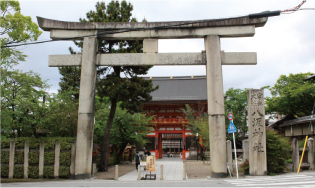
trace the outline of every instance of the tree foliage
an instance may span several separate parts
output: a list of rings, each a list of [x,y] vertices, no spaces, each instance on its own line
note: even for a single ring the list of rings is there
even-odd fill
[[[247,93],[248,89],[235,89],[231,88],[226,91],[225,96],[225,117],[228,117],[228,115],[231,111],[234,115],[233,122],[236,127],[241,132],[236,132],[235,135],[236,139],[239,141],[243,140],[248,129],[247,124],[247,113],[246,109],[247,105]],[[226,121],[226,128],[227,130],[230,122],[227,118]],[[232,141],[232,134],[227,134],[228,139]]]
[[[40,75],[31,71],[26,73],[24,73],[18,70],[9,71],[1,68],[1,118],[2,134],[3,134],[9,137],[34,136],[38,136],[36,130],[43,127],[47,123],[47,119],[42,117],[46,116],[48,112],[45,102],[46,90],[48,86],[46,82],[41,80]],[[14,133],[17,132],[17,135]]]
[[[20,12],[20,5],[18,1],[1,1],[0,4],[1,9],[0,16],[0,22],[1,28],[0,32],[1,38],[0,37],[1,47],[1,67],[10,67],[14,65],[18,64],[19,61],[25,61],[25,56],[22,52],[12,48],[5,48],[4,46],[11,44],[22,43],[29,41],[37,40],[41,33],[42,33],[39,29],[37,24],[32,21],[30,16],[23,16]]]
[[[110,131],[111,133],[110,141],[109,143],[118,148],[118,153],[116,156],[116,160],[118,163],[121,156],[122,156],[123,152],[127,145],[135,145],[138,147],[142,147],[146,144],[147,140],[145,140],[145,136],[150,131],[148,126],[152,124],[151,123],[153,117],[147,117],[146,114],[138,113],[131,114],[126,110],[124,110],[118,107],[116,111],[115,118],[114,117],[113,125]],[[94,132],[95,132],[94,137],[94,142],[103,141],[104,130],[106,127],[108,118],[109,110],[109,100],[104,100],[108,102],[104,102],[102,103],[96,102],[101,105],[100,109],[96,112],[96,120]]]
[[[188,122],[188,126],[187,124],[186,127],[191,129],[193,135],[195,135],[198,133],[202,139],[202,142],[203,146],[209,150],[210,149],[209,140],[209,129],[208,116],[206,113],[202,113],[204,112],[204,109],[201,104],[198,105],[199,109],[196,110],[191,107],[190,105],[186,104],[185,107],[185,109],[182,109],[183,112]]]
[[[270,92],[271,90],[272,97],[267,97],[266,100],[267,107],[266,112],[270,114],[276,112],[283,115],[293,115],[297,117],[301,117],[305,116],[310,115],[313,108],[314,103],[315,99],[315,84],[311,81],[305,81],[306,78],[315,74],[308,72],[310,73],[302,73],[285,75],[281,75],[273,87],[269,88]]]
[[[288,138],[281,137],[276,131],[267,128],[266,133],[266,138],[267,158],[267,166],[268,174],[277,173],[282,173],[286,166],[286,160],[287,160],[291,157],[290,152],[291,146],[289,142]]]

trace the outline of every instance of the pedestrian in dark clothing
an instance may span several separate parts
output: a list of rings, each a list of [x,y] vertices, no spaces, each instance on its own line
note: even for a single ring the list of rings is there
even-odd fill
[[[148,150],[146,150],[145,155],[150,156],[151,154],[152,153]]]
[[[140,156],[138,152],[138,150],[135,155],[136,171],[137,170],[138,172],[138,166],[140,163]]]

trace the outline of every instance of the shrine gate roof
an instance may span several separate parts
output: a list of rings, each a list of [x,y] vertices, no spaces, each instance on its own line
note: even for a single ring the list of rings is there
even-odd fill
[[[207,100],[207,91],[206,76],[185,76],[181,77],[152,77],[153,86],[155,86],[159,85],[159,89],[151,93],[152,97],[152,101],[181,101],[183,100],[188,101],[199,100],[197,101],[203,100]],[[149,77],[145,77],[146,80],[150,79]]]
[[[101,22],[73,22],[54,20],[41,17],[37,16],[38,23],[39,27],[45,31],[49,31],[54,29],[71,30],[108,30],[131,29],[144,29],[158,27],[161,29],[164,27],[166,28],[170,27],[183,28],[192,28],[213,27],[236,26],[240,26],[253,25],[256,27],[260,27],[264,26],[267,21],[267,17],[257,18],[251,18],[248,16],[235,17],[229,18],[200,20],[184,21],[157,22],[145,22],[147,23],[139,22],[134,23],[122,22],[111,22],[107,23]]]

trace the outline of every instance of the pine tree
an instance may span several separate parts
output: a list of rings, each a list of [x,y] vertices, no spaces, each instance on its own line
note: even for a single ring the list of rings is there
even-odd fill
[[[158,87],[153,88],[152,81],[143,79],[138,75],[145,75],[152,66],[105,66],[103,67],[98,67],[97,72],[96,94],[102,99],[107,97],[110,101],[110,110],[104,134],[103,142],[101,145],[101,159],[99,169],[99,171],[108,171],[108,163],[109,143],[110,133],[114,118],[118,102],[121,102],[120,105],[122,109],[126,109],[128,112],[133,113],[138,112],[142,110],[142,104],[152,99],[150,93],[158,88]],[[80,19],[81,22],[137,22],[136,18],[132,18],[133,5],[124,1],[120,3],[117,1],[112,1],[106,6],[104,2],[97,2],[95,6],[95,11],[91,10],[86,14],[86,18]],[[142,53],[143,46],[142,41],[133,40],[131,41],[109,40],[98,40],[98,53]],[[82,42],[75,42],[76,45],[82,49]],[[120,77],[122,73],[125,77]],[[69,77],[69,86],[71,80]],[[79,86],[75,85],[75,89]]]

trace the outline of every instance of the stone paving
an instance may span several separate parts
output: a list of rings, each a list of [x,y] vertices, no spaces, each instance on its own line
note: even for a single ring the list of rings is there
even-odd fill
[[[180,158],[169,158],[165,157],[161,159],[156,159],[155,172],[151,172],[151,174],[156,174],[156,180],[160,181],[160,165],[163,165],[163,179],[166,180],[183,180],[183,160]],[[137,181],[138,176],[138,172],[135,170],[118,178],[119,181]],[[141,167],[141,177],[145,177],[145,174],[150,174],[150,172],[144,171],[143,167]]]

